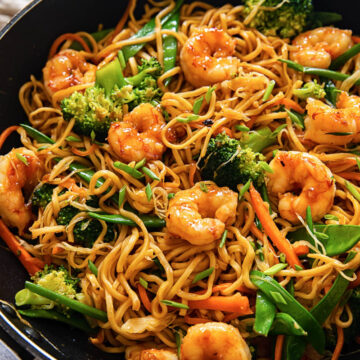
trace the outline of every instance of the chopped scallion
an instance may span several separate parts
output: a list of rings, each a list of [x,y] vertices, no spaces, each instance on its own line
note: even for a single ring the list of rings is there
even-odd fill
[[[22,154],[18,153],[16,153],[16,157],[27,166],[29,165],[28,161]]]
[[[201,106],[203,102],[203,96],[202,96],[199,98],[194,102],[193,109],[194,114],[198,115],[200,111]]]
[[[208,189],[205,183],[200,183],[200,190],[206,193],[208,193]]]
[[[148,282],[144,279],[141,277],[139,279],[140,286],[141,284],[146,290],[148,287]]]
[[[81,139],[78,138],[74,136],[70,136],[66,137],[66,140],[69,142],[81,142]]]
[[[286,263],[280,263],[278,264],[277,264],[264,271],[264,274],[267,275],[272,276],[274,275],[283,269],[287,267],[288,264]]]
[[[205,99],[208,104],[209,104],[212,96],[213,91],[216,90],[216,86],[212,86],[214,87],[209,87],[205,96]]]
[[[175,194],[176,193],[169,193],[168,196],[169,201],[170,199],[174,198]]]
[[[123,203],[125,199],[126,193],[126,187],[125,185],[120,189],[119,194],[118,203],[119,209]]]
[[[238,131],[249,132],[250,130],[250,128],[244,125],[235,125],[235,129]]]
[[[298,265],[296,265],[294,266],[296,271],[300,271],[304,269],[300,266]]]
[[[88,266],[91,272],[96,276],[98,276],[98,269],[94,263],[90,260],[88,260]]]
[[[189,306],[184,304],[169,300],[161,300],[160,302],[168,306],[170,306],[183,309],[189,309]]]
[[[146,196],[148,201],[150,202],[150,199],[151,201],[153,195],[151,185],[148,183],[145,188],[145,190]]]
[[[142,169],[141,169],[145,175],[147,175],[150,179],[158,181],[160,181],[160,178],[152,171],[148,168],[146,167],[142,167]]]
[[[199,115],[190,115],[185,118],[178,117],[176,120],[178,121],[176,122],[185,123],[190,123],[190,122],[198,119],[199,117]]]
[[[338,217],[332,214],[326,214],[325,216],[324,214],[324,218],[327,220],[333,220],[338,221],[339,219]]]
[[[196,283],[201,280],[211,275],[214,270],[214,267],[211,267],[197,274],[196,275],[193,280],[192,282],[193,284]]]
[[[269,164],[264,161],[260,161],[259,163],[262,168],[267,172],[270,173],[274,173],[274,171],[270,166]]]
[[[262,101],[264,102],[268,100],[273,90],[275,85],[275,81],[273,80],[271,80],[268,85],[263,96]]]
[[[221,240],[219,246],[221,248],[224,246],[227,236],[228,231],[226,229],[222,235]]]
[[[136,163],[134,167],[136,169],[142,168],[146,163],[147,159],[146,161],[146,158],[143,158],[143,159]]]
[[[251,184],[251,180],[249,179],[246,183],[241,189],[239,193],[238,200],[239,198],[239,202],[247,191],[248,191]]]
[[[119,161],[117,161],[112,164],[115,166],[115,167],[127,173],[133,177],[137,179],[139,179],[143,177],[144,176],[141,172],[130,166]]]
[[[345,185],[347,189],[358,202],[360,202],[360,194],[354,185],[347,181],[345,181]]]

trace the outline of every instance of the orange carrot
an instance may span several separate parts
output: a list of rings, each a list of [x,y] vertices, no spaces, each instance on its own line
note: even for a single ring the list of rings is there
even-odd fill
[[[97,148],[97,146],[96,144],[92,144],[88,150],[82,151],[78,149],[73,147],[72,149],[71,149],[74,154],[80,156],[87,156],[94,152]]]
[[[211,322],[211,320],[203,318],[193,317],[188,316],[190,315],[185,315],[184,320],[187,324],[193,325],[198,324],[209,322]]]
[[[59,246],[54,246],[56,247],[53,247],[52,251],[52,255],[56,255],[61,253],[65,250],[63,248]]]
[[[293,100],[292,100],[288,98],[283,98],[273,103],[276,105],[282,104],[283,105],[286,107],[296,111],[301,114],[303,114],[305,111],[300,105]]]
[[[351,289],[358,287],[360,284],[360,270],[357,272],[356,273],[357,278],[349,284],[348,288]]]
[[[341,353],[344,343],[344,335],[343,328],[337,326],[337,341],[335,349],[332,356],[331,360],[337,360],[339,357]]]
[[[197,163],[193,162],[190,164],[189,177],[189,182],[191,187],[195,186],[194,185],[194,177],[196,170],[196,164]]]
[[[59,185],[68,189],[69,190],[74,192],[78,194],[83,197],[85,197],[87,194],[87,190],[84,188],[79,187],[76,183],[74,179],[70,178],[68,178],[68,179],[60,183]]]
[[[51,256],[47,254],[43,256],[44,258],[44,260],[45,264],[49,266],[49,264],[50,266],[52,262],[51,260]]]
[[[354,172],[340,172],[342,173],[338,173],[337,175],[344,178],[348,180],[353,180],[360,181],[360,173]]]
[[[207,299],[203,300],[193,300],[188,302],[189,309],[197,309],[216,310],[228,312],[237,312],[243,315],[247,315],[253,313],[250,307],[249,301],[248,297],[239,295],[241,293],[237,293],[231,296],[212,296]]]
[[[281,360],[282,356],[282,352],[284,340],[285,336],[283,335],[278,335],[276,341],[275,349],[274,360]]]
[[[151,303],[149,299],[145,288],[140,284],[137,285],[140,298],[146,310],[151,313]]]
[[[0,149],[5,141],[12,132],[16,131],[19,127],[20,126],[10,126],[1,133],[0,138]]]
[[[26,249],[22,246],[0,218],[0,236],[5,242],[9,248],[18,258],[30,275],[33,276],[37,272],[43,269],[45,265],[43,261],[30,255]]]
[[[258,191],[254,187],[252,183],[250,186],[250,195],[253,206],[257,216],[265,231],[274,244],[280,251],[286,255],[287,262],[295,269],[295,265],[301,266],[301,263],[293,248],[289,242],[281,233],[277,227],[275,223],[271,217],[267,208]]]
[[[58,48],[63,41],[68,40],[73,40],[79,42],[86,52],[90,52],[90,48],[81,36],[71,33],[67,33],[60,35],[53,43],[50,49],[49,54],[49,58],[52,58],[57,52]]]
[[[360,37],[358,36],[352,36],[352,39],[355,44],[360,43]]]
[[[214,131],[213,136],[214,137],[218,136],[217,135],[222,133],[225,132],[225,134],[231,138],[233,137],[233,136],[232,132],[230,128],[224,126],[220,126],[219,128]]]
[[[129,15],[130,9],[133,3],[133,0],[129,0],[128,3],[127,7],[120,20],[116,26],[110,40],[110,43],[116,35],[121,32],[127,20]]]
[[[294,250],[297,256],[307,255],[309,252],[310,251],[308,246],[306,245],[299,245],[295,247],[294,246]]]
[[[222,321],[226,323],[231,321],[243,315],[240,313],[230,313],[226,315],[225,315]]]

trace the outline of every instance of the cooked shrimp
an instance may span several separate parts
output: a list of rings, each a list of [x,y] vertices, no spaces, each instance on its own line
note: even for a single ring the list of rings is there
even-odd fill
[[[162,114],[151,105],[152,104],[144,103],[138,106],[130,113],[125,115],[122,122],[113,122],[108,133],[108,141],[114,151],[122,160],[127,162],[134,161],[139,161],[143,159],[152,160],[160,159],[166,148],[161,139],[161,130],[165,124]]]
[[[168,231],[172,234],[180,237],[195,245],[203,245],[208,244],[219,239],[223,233],[226,225],[231,225],[235,220],[237,204],[238,202],[236,193],[226,187],[221,188],[214,185],[207,185],[204,192],[200,187],[199,183],[189,189],[177,192],[175,196],[170,202],[166,217],[166,223]]]
[[[349,96],[346,92],[342,92],[337,103],[337,108],[331,107],[321,101],[310,98],[308,99],[306,108],[308,114],[304,122],[306,129],[304,136],[304,138],[320,144],[344,145],[352,142],[356,142],[360,141],[360,97],[353,95]]]
[[[58,91],[75,85],[89,83],[95,81],[96,66],[86,61],[84,55],[80,52],[68,49],[61,51],[48,61],[43,69],[44,84],[50,95]]]
[[[191,35],[182,48],[180,56],[180,63],[186,79],[188,82],[197,87],[212,84],[231,79],[237,73],[238,59],[232,56],[235,51],[235,40],[230,37],[227,33],[220,29],[214,28],[202,28]]]
[[[307,206],[310,206],[313,220],[316,221],[321,219],[331,208],[333,204],[335,193],[335,183],[332,177],[332,173],[319,159],[312,155],[305,153],[294,151],[279,151],[270,163],[273,173],[268,174],[269,180],[267,185],[269,192],[277,196],[279,199],[278,209],[280,213],[281,217],[295,224],[299,222],[298,215],[305,219]],[[295,194],[300,191],[299,195]]]
[[[251,355],[248,346],[237,329],[231,325],[219,322],[207,322],[209,323],[195,325],[189,328],[187,334],[183,339],[181,347],[181,360],[234,360],[251,360]]]
[[[353,44],[351,36],[353,31],[349,30],[343,30],[332,27],[320,27],[301,34],[293,40],[292,44],[296,46],[296,49],[291,52],[291,59],[305,66],[309,66],[321,68],[328,68],[332,60],[339,56],[349,49]]]
[[[29,223],[32,217],[32,213],[29,205],[26,205],[22,191],[23,188],[28,196],[39,181],[43,173],[43,166],[41,162],[34,152],[25,148],[18,148],[5,155],[0,157],[0,215],[5,223],[11,227],[17,227],[20,235]]]
[[[178,358],[175,352],[176,351],[171,350],[161,349],[146,349],[148,350],[143,350],[140,355],[140,360],[178,360]]]

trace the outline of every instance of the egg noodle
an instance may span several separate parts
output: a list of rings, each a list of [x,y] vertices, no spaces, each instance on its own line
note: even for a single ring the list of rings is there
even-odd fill
[[[92,86],[93,82],[73,86],[49,96],[43,82],[34,77],[20,88],[19,97],[31,125],[53,139],[56,143],[45,146],[31,139],[23,128],[18,129],[23,145],[44,160],[46,174],[42,181],[56,185],[51,202],[45,209],[39,208],[36,220],[20,242],[31,254],[42,259],[50,258],[53,263],[66,265],[80,274],[82,291],[88,304],[107,312],[108,322],[97,321],[100,330],[97,336],[91,339],[92,343],[104,351],[114,353],[123,352],[131,346],[154,345],[176,348],[174,329],[186,330],[192,324],[203,321],[227,322],[238,328],[244,338],[254,337],[252,316],[241,317],[217,310],[171,308],[160,301],[166,299],[187,305],[190,301],[207,299],[213,295],[233,296],[239,292],[243,295],[254,294],[256,289],[249,276],[251,269],[264,271],[279,262],[280,251],[274,250],[266,234],[255,226],[255,213],[248,191],[237,205],[235,222],[227,228],[227,238],[223,247],[219,247],[220,239],[207,245],[194,245],[169,234],[166,229],[149,231],[136,213],[123,205],[119,207],[107,200],[125,186],[127,203],[140,214],[154,214],[165,220],[169,204],[168,194],[191,188],[201,180],[196,158],[204,156],[210,139],[223,131],[240,140],[243,133],[236,129],[235,125],[244,125],[251,129],[268,126],[273,130],[285,122],[287,126],[278,133],[276,145],[269,146],[263,152],[267,163],[272,159],[276,150],[307,152],[322,161],[332,171],[336,186],[335,201],[329,212],[333,217],[324,224],[360,224],[360,204],[345,185],[347,178],[343,175],[356,168],[356,155],[343,145],[314,145],[304,140],[303,133],[292,122],[284,108],[279,106],[283,98],[293,98],[292,92],[314,77],[290,70],[278,58],[288,59],[291,48],[289,40],[266,36],[246,26],[253,14],[242,20],[239,15],[244,7],[228,5],[216,8],[204,2],[195,1],[181,7],[179,32],[161,29],[161,19],[175,7],[174,1],[168,0],[157,2],[150,0],[141,19],[137,20],[134,14],[136,1],[129,2],[127,26],[125,16],[118,34],[111,32],[97,43],[89,33],[81,32],[56,43],[52,49],[53,54],[70,47],[74,40],[80,37],[89,41],[88,51],[83,51],[86,59],[101,68],[115,58],[119,50],[128,45],[146,42],[145,46],[135,57],[131,57],[125,70],[125,76],[136,75],[139,59],[155,57],[163,64],[163,35],[171,35],[177,39],[180,50],[192,33],[202,27],[215,27],[224,31],[237,41],[234,56],[239,59],[239,76],[217,83],[211,91],[209,86],[194,87],[185,81],[183,70],[179,64],[159,77],[158,85],[164,93],[160,107],[168,113],[169,120],[161,131],[161,138],[167,149],[162,160],[147,161],[147,166],[160,180],[150,180],[152,199],[148,200],[144,183],[112,165],[118,158],[108,143],[100,144],[73,132],[74,120],[64,121],[59,105],[61,99]],[[357,268],[360,264],[360,252],[346,265],[338,256],[327,257],[320,247],[301,239],[295,245],[307,245],[313,252],[307,256],[314,260],[305,270],[299,271],[289,266],[277,273],[277,278],[283,287],[293,280],[296,298],[309,310],[317,303],[331,286],[339,273],[346,277],[344,270]],[[134,221],[138,227],[116,225],[116,239],[111,243],[103,241],[108,224],[100,219],[103,230],[91,249],[74,244],[73,229],[77,222],[88,218],[87,212],[97,210],[84,203],[90,195],[98,196],[101,210],[110,214],[119,214]],[[352,321],[350,307],[338,305],[327,320],[325,326],[335,324],[343,328],[349,327]],[[293,225],[278,214],[276,195],[270,194],[272,217],[284,236],[303,225]],[[56,219],[60,209],[70,204],[80,210],[68,226],[58,225]],[[76,173],[69,171],[69,165],[75,161],[96,172],[89,184],[77,178]],[[137,39],[129,38],[155,15],[155,34]],[[198,118],[186,123],[177,121],[192,114],[194,103],[201,96],[208,96],[209,102],[203,102]],[[146,280],[150,311],[146,311],[139,295],[139,278]],[[341,72],[346,73],[360,69],[355,57],[344,65]],[[215,269],[208,277],[193,284],[195,275],[209,268]],[[267,101],[261,100],[271,79],[277,83]],[[98,267],[98,277],[88,270],[88,259]],[[64,183],[76,179],[76,185],[64,191]],[[261,242],[263,257],[252,245]],[[82,141],[68,143],[67,136],[75,136]],[[161,276],[154,261],[156,257],[163,268]],[[168,77],[173,78],[168,88],[164,84]],[[96,182],[101,178],[105,183],[98,188]],[[340,318],[344,311],[348,314],[345,321]],[[342,86],[349,90],[351,84],[344,82]],[[169,132],[176,133],[176,137],[168,137]],[[125,104],[124,114],[129,112]],[[53,161],[60,156],[60,162]],[[33,239],[39,239],[34,246]]]

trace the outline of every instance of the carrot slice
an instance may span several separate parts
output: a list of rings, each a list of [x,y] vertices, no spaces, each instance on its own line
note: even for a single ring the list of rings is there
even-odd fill
[[[282,98],[275,102],[274,101],[274,105],[278,105],[281,104],[288,108],[292,109],[301,114],[304,114],[305,110],[297,103],[295,101],[288,98]]]
[[[1,133],[0,138],[0,150],[3,144],[11,133],[15,131],[20,127],[18,126],[10,126]]]
[[[50,49],[49,54],[49,58],[52,58],[57,52],[58,48],[62,42],[66,41],[67,40],[73,40],[79,42],[86,52],[90,52],[91,51],[88,45],[81,36],[71,33],[67,33],[60,35],[53,43]]]
[[[297,256],[307,255],[309,252],[310,251],[308,246],[306,245],[299,245],[295,247],[294,246],[294,250]]]
[[[63,248],[59,246],[54,246],[56,247],[53,247],[52,251],[52,255],[56,255],[61,253],[64,252],[64,248]]]
[[[276,341],[275,349],[274,360],[281,360],[282,356],[282,350],[285,336],[283,335],[278,335]]]
[[[258,191],[254,187],[252,183],[250,186],[250,195],[253,207],[265,231],[265,232],[272,241],[277,248],[286,255],[287,262],[295,269],[295,265],[302,266],[300,261],[289,241],[283,236],[277,227],[275,223],[271,217],[267,208]]]
[[[360,43],[360,37],[358,36],[352,36],[352,39],[355,44]]]
[[[97,146],[96,144],[92,144],[89,148],[88,150],[82,151],[76,148],[73,148],[71,149],[73,153],[79,156],[87,156],[94,152],[97,148]]]
[[[203,318],[193,317],[188,316],[190,315],[185,315],[184,320],[186,323],[192,325],[204,323],[211,322],[211,320]]]
[[[0,236],[5,242],[9,248],[18,258],[28,272],[32,277],[35,273],[43,269],[45,265],[43,261],[39,259],[32,256],[18,241],[1,219],[0,220]]]
[[[340,172],[342,173],[338,173],[337,175],[344,178],[348,180],[353,180],[360,181],[360,173],[352,172]]]
[[[148,297],[146,290],[141,284],[137,284],[139,295],[140,298],[146,310],[151,313],[151,303]]]
[[[74,192],[78,194],[83,197],[85,197],[87,194],[87,190],[78,186],[73,178],[68,178],[68,179],[60,183],[59,185],[68,189],[69,190]]]
[[[331,360],[337,360],[339,357],[341,353],[344,343],[344,335],[343,328],[337,326],[337,341],[335,349],[333,354]]]
[[[236,312],[242,315],[247,315],[253,313],[250,307],[249,300],[247,296],[241,296],[239,292],[231,296],[212,296],[207,299],[203,300],[193,300],[188,302],[189,309],[197,309],[216,310],[228,312]]]

